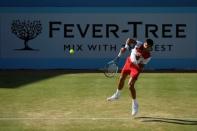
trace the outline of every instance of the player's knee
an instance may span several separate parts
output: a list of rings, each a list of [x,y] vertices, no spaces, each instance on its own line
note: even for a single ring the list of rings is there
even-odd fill
[[[129,83],[131,82],[128,83],[129,89],[130,89],[134,87],[134,83]]]
[[[129,85],[129,89],[130,91],[134,90],[134,84],[130,84],[132,85]]]
[[[125,76],[121,75],[120,77],[120,81],[124,81],[125,80]]]
[[[136,80],[135,79],[131,79],[131,81],[130,79],[128,83],[129,87],[130,88],[134,88],[134,85]]]

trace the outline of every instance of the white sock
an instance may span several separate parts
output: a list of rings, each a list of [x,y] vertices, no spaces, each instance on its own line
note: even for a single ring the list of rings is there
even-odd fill
[[[133,104],[137,104],[137,100],[135,99],[132,100]]]
[[[118,95],[120,95],[121,90],[117,89],[115,94]]]

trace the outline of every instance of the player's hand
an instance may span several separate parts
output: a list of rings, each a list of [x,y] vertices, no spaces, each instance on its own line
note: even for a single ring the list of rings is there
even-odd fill
[[[136,41],[136,40],[129,38],[126,40],[126,44],[131,45],[138,43]]]
[[[122,47],[120,51],[122,52],[120,53],[124,53],[126,50],[126,48]]]

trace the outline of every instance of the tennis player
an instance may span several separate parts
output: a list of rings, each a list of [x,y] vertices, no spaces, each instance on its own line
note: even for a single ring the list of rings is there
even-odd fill
[[[134,116],[137,114],[138,110],[138,104],[136,98],[136,91],[134,86],[139,75],[142,71],[145,64],[146,64],[150,61],[151,57],[151,52],[153,44],[153,40],[149,39],[148,39],[143,43],[139,41],[137,41],[133,39],[128,38],[126,42],[125,47],[121,48],[120,53],[119,51],[118,57],[120,57],[127,49],[128,51],[131,46],[135,46],[134,47],[131,51],[131,53],[129,57],[127,58],[121,73],[119,80],[118,87],[116,91],[112,96],[107,98],[108,101],[113,101],[118,99],[120,95],[122,89],[123,89],[125,81],[127,76],[130,75],[130,78],[128,83],[130,92],[132,99],[132,115]]]

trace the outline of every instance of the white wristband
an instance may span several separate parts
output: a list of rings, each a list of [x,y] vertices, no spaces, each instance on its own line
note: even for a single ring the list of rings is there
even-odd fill
[[[118,55],[119,58],[122,54],[121,50]]]

